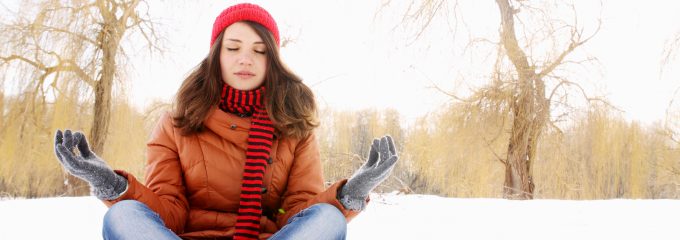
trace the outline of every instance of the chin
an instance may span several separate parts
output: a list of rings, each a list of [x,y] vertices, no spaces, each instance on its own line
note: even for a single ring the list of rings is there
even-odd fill
[[[253,90],[257,88],[257,86],[241,85],[237,85],[235,86],[231,86],[234,88],[239,90],[246,91]]]

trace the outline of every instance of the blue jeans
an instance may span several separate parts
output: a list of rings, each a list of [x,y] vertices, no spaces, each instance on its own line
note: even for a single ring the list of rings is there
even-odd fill
[[[176,234],[166,227],[159,215],[142,203],[134,200],[124,200],[113,205],[107,212],[104,217],[103,226],[103,235],[104,239],[180,239]],[[329,204],[324,203],[320,203],[303,210],[290,218],[285,226],[268,239],[272,240],[293,239],[345,239],[346,235],[346,228],[347,224],[345,218],[337,208]]]
[[[271,240],[298,239],[327,239],[331,240],[340,239],[346,239],[347,223],[343,214],[335,206],[325,203],[320,203],[311,206],[301,211],[288,219],[285,226],[268,239]]]

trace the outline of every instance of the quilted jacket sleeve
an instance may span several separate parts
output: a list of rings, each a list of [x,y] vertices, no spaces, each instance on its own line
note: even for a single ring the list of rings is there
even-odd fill
[[[166,226],[177,234],[183,233],[188,213],[188,202],[185,195],[185,190],[175,137],[178,133],[173,126],[171,115],[167,113],[163,115],[153,131],[147,144],[146,186],[142,184],[132,175],[120,170],[116,170],[117,173],[127,178],[129,184],[126,192],[120,197],[113,200],[103,202],[109,207],[118,202],[124,200],[136,200],[145,204],[151,209],[158,213]]]

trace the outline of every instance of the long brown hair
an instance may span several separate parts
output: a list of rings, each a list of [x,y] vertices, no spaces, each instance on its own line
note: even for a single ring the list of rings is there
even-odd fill
[[[265,107],[278,132],[286,137],[292,137],[303,138],[309,135],[315,127],[319,126],[316,103],[313,93],[310,88],[305,85],[300,78],[287,68],[280,58],[278,46],[275,41],[273,36],[266,28],[255,22],[245,21],[262,38],[267,48],[266,52],[267,62],[264,84],[266,89],[265,100]],[[183,82],[176,96],[173,114],[174,126],[181,129],[182,134],[187,135],[200,132],[204,130],[203,122],[206,118],[211,108],[219,103],[221,95],[221,87],[223,83],[219,59],[224,30],[216,39],[208,54]]]

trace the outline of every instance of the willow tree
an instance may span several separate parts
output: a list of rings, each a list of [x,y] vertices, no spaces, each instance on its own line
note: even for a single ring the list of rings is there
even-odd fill
[[[532,199],[534,195],[534,183],[532,179],[532,164],[536,158],[537,145],[543,132],[549,127],[557,127],[553,122],[560,119],[562,115],[553,116],[552,106],[556,104],[564,105],[568,95],[577,93],[589,102],[601,99],[589,97],[577,82],[570,80],[570,76],[564,70],[577,65],[588,64],[593,58],[586,57],[582,61],[568,58],[573,52],[591,39],[600,29],[599,19],[597,26],[593,27],[590,34],[584,34],[584,28],[578,24],[576,9],[573,4],[522,1],[518,0],[495,0],[499,15],[497,39],[471,38],[468,46],[478,44],[491,44],[495,49],[496,56],[489,84],[473,91],[471,95],[465,98],[450,94],[455,99],[484,108],[498,111],[507,117],[508,126],[498,131],[509,130],[506,154],[496,154],[498,160],[505,167],[505,177],[502,196],[509,199]],[[464,20],[465,11],[461,10],[460,2],[443,0],[411,1],[402,20],[402,24],[418,24],[416,38],[421,38],[438,14],[455,17],[455,22],[464,22],[460,25],[469,26]],[[565,20],[564,13],[551,13],[548,9],[565,10],[571,11],[573,19]],[[453,6],[451,11],[447,6]],[[390,0],[384,6],[389,5]]]
[[[0,64],[11,70],[4,73],[16,76],[14,84],[19,85],[23,94],[28,93],[32,95],[33,101],[42,104],[51,97],[60,98],[60,86],[66,86],[62,82],[85,87],[79,90],[80,94],[94,97],[92,125],[88,136],[93,150],[98,154],[103,154],[108,133],[114,87],[114,81],[125,82],[123,63],[129,58],[123,46],[132,46],[137,44],[124,45],[122,41],[136,32],[135,39],[142,39],[150,52],[160,52],[159,39],[155,25],[148,13],[149,7],[144,0],[70,0],[66,1],[50,0],[46,1],[22,1],[17,11],[0,24],[2,35],[0,42]],[[72,194],[80,195],[86,193],[85,183],[69,176],[72,183]]]

